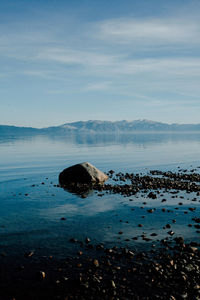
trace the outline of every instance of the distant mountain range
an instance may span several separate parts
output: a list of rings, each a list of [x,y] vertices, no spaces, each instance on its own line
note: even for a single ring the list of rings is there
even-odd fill
[[[84,133],[127,133],[146,132],[144,133],[153,132],[194,132],[200,131],[200,124],[169,124],[158,122],[151,121],[147,120],[124,121],[117,121],[113,122],[109,121],[103,121],[91,120],[89,121],[81,121],[63,124],[63,125],[44,128],[40,129],[29,127],[20,127],[4,125],[0,125],[0,135],[29,135],[46,134],[61,135],[77,133],[77,134]]]

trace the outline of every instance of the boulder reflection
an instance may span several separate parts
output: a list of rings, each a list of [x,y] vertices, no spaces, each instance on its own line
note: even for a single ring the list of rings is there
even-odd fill
[[[66,184],[64,185],[59,182],[61,187],[66,191],[72,194],[74,194],[82,198],[87,198],[89,196],[93,195],[94,193],[95,186],[91,184],[73,183]]]

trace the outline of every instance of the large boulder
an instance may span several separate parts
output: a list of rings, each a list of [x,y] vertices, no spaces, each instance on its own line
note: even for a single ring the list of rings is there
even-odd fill
[[[77,164],[67,168],[62,171],[59,175],[59,181],[61,185],[67,185],[73,183],[83,183],[90,184],[97,183],[101,183],[105,182],[108,178],[108,176],[91,164],[87,162]]]

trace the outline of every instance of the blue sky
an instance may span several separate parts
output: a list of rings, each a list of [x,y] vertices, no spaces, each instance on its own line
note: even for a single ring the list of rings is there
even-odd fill
[[[148,119],[157,121],[187,123],[200,123],[200,1],[170,0],[103,0],[99,1],[91,0],[58,1],[30,0],[0,0],[0,124],[41,127],[52,125],[59,125],[71,121],[95,119],[108,120],[123,120]]]

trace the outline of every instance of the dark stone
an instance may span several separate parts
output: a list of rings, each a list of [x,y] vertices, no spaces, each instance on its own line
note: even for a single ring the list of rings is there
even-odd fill
[[[63,170],[59,175],[59,182],[62,186],[71,183],[89,183],[87,184],[96,183],[101,183],[107,180],[108,176],[106,175],[101,171],[89,163],[88,162],[84,162],[84,163],[77,164]]]

